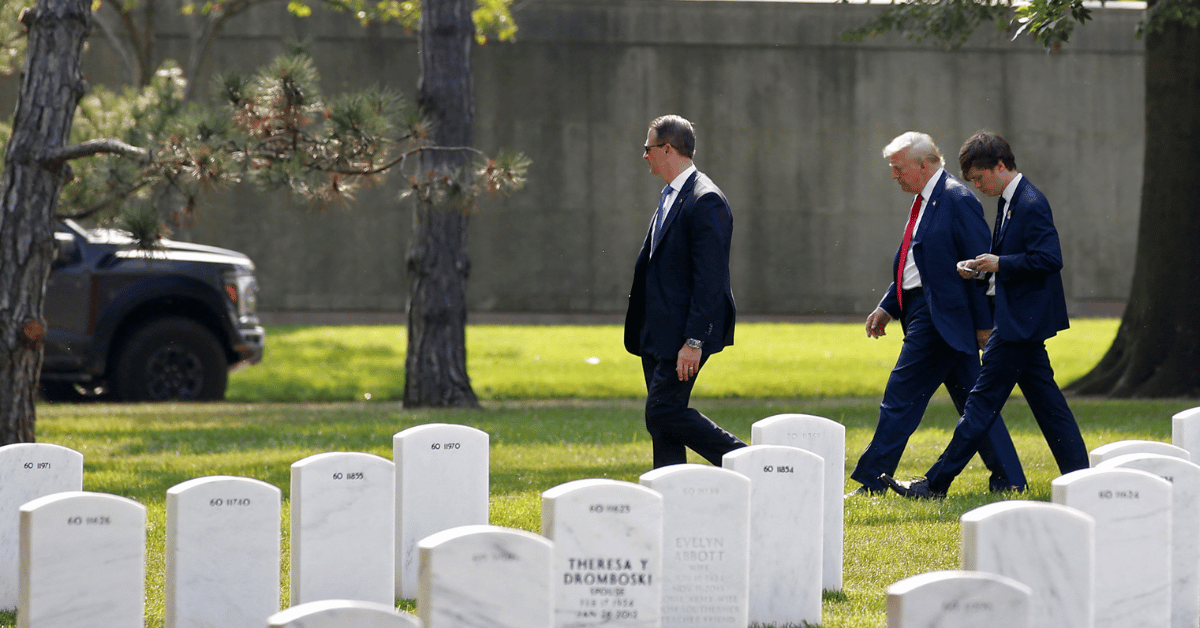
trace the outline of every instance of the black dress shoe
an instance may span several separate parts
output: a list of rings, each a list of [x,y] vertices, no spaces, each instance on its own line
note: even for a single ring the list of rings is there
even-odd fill
[[[903,497],[917,499],[925,499],[944,498],[945,494],[930,490],[928,480],[923,478],[914,480],[898,481],[886,474],[882,474],[879,479],[884,482],[894,491]]]
[[[864,485],[862,485],[850,492],[845,494],[844,499],[848,499],[859,496],[876,496],[884,494],[888,491],[886,488],[871,487]]]

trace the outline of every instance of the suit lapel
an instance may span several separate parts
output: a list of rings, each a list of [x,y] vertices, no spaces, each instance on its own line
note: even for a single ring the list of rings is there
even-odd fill
[[[914,246],[921,243],[927,226],[932,225],[940,203],[940,198],[945,188],[945,179],[947,173],[943,172],[926,202],[925,208],[913,237],[912,243]]]
[[[1019,198],[1021,198],[1021,193],[1025,185],[1027,185],[1027,180],[1022,176],[1022,180],[1018,182],[1018,186],[1014,191],[1012,200],[1006,204],[1005,211],[1007,215],[1003,220],[999,234],[993,247],[993,253],[997,253],[1008,229],[1012,221],[1012,215],[1014,211],[1014,206]]]
[[[693,192],[696,180],[699,173],[697,170],[686,180],[671,206],[671,208],[664,220],[662,228],[663,233],[659,243],[661,247],[662,242],[676,218],[680,214],[680,210],[685,200],[690,198]]]

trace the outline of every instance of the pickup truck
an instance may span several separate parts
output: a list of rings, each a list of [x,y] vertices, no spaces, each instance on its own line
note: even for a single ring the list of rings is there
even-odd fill
[[[123,401],[211,401],[224,399],[230,370],[260,362],[266,336],[257,316],[257,284],[252,261],[241,252],[163,239],[154,250],[139,250],[125,231],[85,228],[71,221],[62,221],[56,233],[57,252],[45,294],[44,309],[47,331],[40,389],[44,400],[65,401],[99,397]]]

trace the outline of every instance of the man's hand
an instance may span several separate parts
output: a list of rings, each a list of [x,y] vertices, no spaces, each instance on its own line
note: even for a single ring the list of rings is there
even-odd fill
[[[982,351],[985,347],[990,337],[992,329],[977,329],[976,333],[978,349]]]
[[[978,272],[976,269],[976,261],[973,259],[959,261],[956,266],[956,269],[959,275],[964,279],[972,279],[978,277]]]
[[[999,268],[998,262],[999,258],[995,255],[986,253],[978,256],[974,261],[974,266],[977,271],[987,273],[993,273],[998,272]]]
[[[881,308],[877,308],[867,317],[866,324],[866,333],[868,337],[874,338],[878,338],[886,335],[885,326],[892,320],[889,314]]]
[[[694,348],[685,344],[678,352],[677,363],[677,374],[679,381],[688,381],[697,374],[702,353],[702,349]]]

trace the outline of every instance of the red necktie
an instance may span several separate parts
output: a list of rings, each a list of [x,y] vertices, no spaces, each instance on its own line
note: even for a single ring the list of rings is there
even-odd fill
[[[923,198],[919,193],[914,201],[910,211],[910,215],[902,242],[900,250],[899,264],[897,268],[896,285],[898,307],[903,309],[903,287],[904,269],[906,264],[906,260],[914,229],[915,223],[917,219]]]

